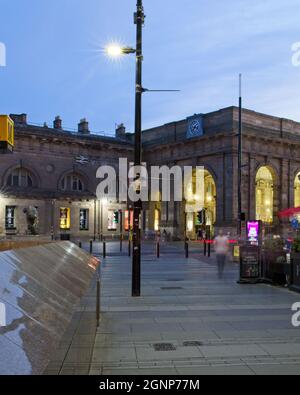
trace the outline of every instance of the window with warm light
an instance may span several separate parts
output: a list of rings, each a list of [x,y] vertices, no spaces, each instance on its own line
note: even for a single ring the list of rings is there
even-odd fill
[[[273,222],[274,200],[274,182],[272,173],[268,167],[261,167],[257,173],[256,180],[256,220],[260,220],[265,223],[269,223],[269,224]]]
[[[126,210],[125,213],[125,231],[128,231],[132,229],[133,227],[133,210]]]
[[[300,171],[296,176],[294,184],[294,206],[296,207],[300,207]]]
[[[69,230],[71,226],[71,212],[70,208],[60,208],[60,229],[63,230]]]

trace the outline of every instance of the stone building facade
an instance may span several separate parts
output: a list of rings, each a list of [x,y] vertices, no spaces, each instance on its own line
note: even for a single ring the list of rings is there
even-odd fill
[[[84,119],[78,124],[78,133],[64,132],[61,119],[56,117],[52,128],[29,125],[25,115],[11,115],[15,123],[15,148],[12,154],[0,155],[0,235],[23,235],[28,233],[28,220],[23,210],[33,206],[37,210],[39,234],[52,235],[70,234],[75,238],[107,236],[118,236],[122,233],[126,233],[130,226],[130,208],[127,203],[97,201],[95,192],[97,186],[96,171],[100,165],[113,165],[117,170],[119,158],[133,159],[133,135],[126,133],[124,126],[120,124],[115,137],[98,136],[90,132],[88,122]],[[143,132],[143,161],[150,165],[205,166],[205,217],[200,223],[196,213],[185,215],[185,206],[195,202],[152,202],[144,204],[143,219],[143,229],[146,235],[164,229],[177,238],[183,237],[185,229],[190,237],[194,238],[200,228],[206,224],[214,228],[223,227],[234,234],[237,227],[237,214],[238,108],[231,107],[206,114],[196,114],[184,120],[163,125]],[[289,230],[289,224],[280,222],[277,214],[280,210],[290,207],[300,206],[300,123],[243,109],[243,149],[242,204],[247,220],[261,219],[269,229]],[[121,210],[122,221],[115,221],[115,213]]]

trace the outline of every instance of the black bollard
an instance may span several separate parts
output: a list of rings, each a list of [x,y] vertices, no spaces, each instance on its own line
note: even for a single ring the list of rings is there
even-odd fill
[[[128,256],[131,257],[131,241],[129,238],[128,245]]]
[[[83,242],[79,241],[78,245],[81,250],[82,248],[82,243]]]
[[[211,253],[211,242],[209,239],[208,246],[208,256],[210,259]]]
[[[103,241],[103,258],[106,258],[106,243],[107,242]]]
[[[100,278],[98,278],[97,281],[97,292],[96,299],[97,297],[96,304],[96,315],[97,329],[100,325]]]
[[[207,244],[205,238],[204,240],[204,256],[208,255],[207,254]]]
[[[185,254],[187,260],[189,257],[189,244],[187,240],[185,243]]]
[[[124,251],[123,250],[123,235],[121,235],[120,238],[120,252]]]
[[[157,257],[159,260],[160,256],[160,242],[158,241],[156,246],[157,252]]]
[[[93,252],[93,240],[90,240],[90,254],[94,253]]]

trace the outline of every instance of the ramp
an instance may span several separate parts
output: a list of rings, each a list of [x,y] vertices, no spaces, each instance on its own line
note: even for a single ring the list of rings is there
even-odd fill
[[[50,361],[52,353],[56,350],[68,327],[77,306],[86,293],[97,268],[99,261],[70,242],[60,242],[40,246],[9,251],[0,253],[0,310],[5,312],[5,316],[0,317],[0,374],[19,375],[42,374]]]

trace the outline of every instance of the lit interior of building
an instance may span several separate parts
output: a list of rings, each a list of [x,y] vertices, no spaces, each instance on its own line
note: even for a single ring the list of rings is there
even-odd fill
[[[259,169],[256,176],[256,220],[260,220],[265,223],[269,223],[269,224],[273,222],[274,200],[274,181],[272,173],[268,167],[264,166]]]

